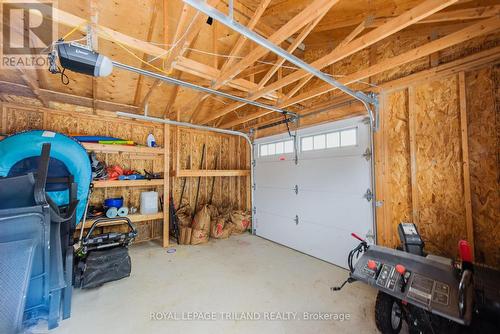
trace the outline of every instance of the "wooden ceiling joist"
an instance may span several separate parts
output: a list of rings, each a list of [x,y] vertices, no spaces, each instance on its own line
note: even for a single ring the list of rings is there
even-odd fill
[[[427,0],[419,5],[391,20],[379,27],[352,41],[343,47],[334,50],[330,53],[315,61],[310,65],[320,70],[324,67],[330,65],[347,57],[417,22],[457,2],[459,0]],[[298,70],[280,80],[276,81],[253,94],[249,99],[255,100],[270,92],[275,91],[281,88],[308,76],[309,73],[303,70]],[[216,111],[212,113],[211,117],[203,121],[204,125],[245,105],[244,103],[237,102]]]
[[[228,57],[224,63],[221,68],[221,73],[223,73],[234,63],[235,59],[230,57],[239,55],[242,48],[247,40],[243,35],[239,35],[236,42],[229,53]],[[262,0],[258,5],[256,10],[250,20],[247,24],[247,29],[253,30],[269,4],[271,0]]]
[[[241,50],[247,41],[243,35],[239,35],[237,41],[233,46],[221,68],[221,73],[224,73],[227,69],[227,68],[233,64],[237,56],[239,56]],[[271,0],[262,0],[257,7],[256,10],[250,20],[247,24],[247,29],[253,29],[263,14],[265,10],[269,4]],[[196,120],[200,105],[201,105],[204,100],[206,95],[199,92],[195,98],[192,104],[193,108],[191,112],[191,120]],[[217,83],[216,79],[215,86]],[[219,66],[214,66],[217,68]]]
[[[483,6],[471,8],[467,8],[447,11],[436,13],[416,23],[417,24],[422,24],[437,23],[455,21],[464,21],[488,18],[498,14],[500,10],[500,5],[494,5],[490,6]],[[356,25],[356,21],[360,23],[359,19],[354,21],[351,17],[344,20],[326,20],[319,25],[315,32],[320,32],[351,27]],[[367,28],[378,27],[394,17],[375,17]]]
[[[348,85],[355,82],[383,72],[425,56],[482,35],[494,32],[500,28],[500,21],[496,16],[476,23],[449,35],[425,44],[421,46],[406,52],[398,56],[393,57],[344,77],[339,80],[342,84]],[[283,106],[292,105],[315,97],[337,89],[327,84],[323,84],[319,86],[301,94],[287,101]],[[268,114],[269,112],[260,111],[246,117],[228,122],[222,125],[225,129]]]
[[[97,35],[101,38],[113,42],[117,42],[126,47],[149,55],[155,57],[165,55],[166,50],[151,43],[135,38],[99,24],[97,28]],[[179,57],[173,64],[173,68],[181,71],[185,71],[201,78],[207,78],[206,72],[215,73],[215,76],[208,77],[208,80],[216,80],[219,74],[219,70],[212,67],[184,57]],[[85,33],[87,20],[67,12],[60,9],[54,8],[53,11],[54,16],[53,19],[56,22],[65,26],[73,28],[77,27],[81,32]],[[256,84],[244,79],[235,79],[230,82],[228,86],[247,92],[251,90]],[[277,99],[277,93],[272,93],[264,95],[264,98],[275,100]],[[44,4],[39,0],[32,0],[43,6]],[[32,15],[38,15],[39,11],[35,11]]]
[[[31,77],[31,75],[25,70],[21,68],[17,68],[21,73],[21,77],[23,80],[31,90],[38,100],[42,103],[44,107],[49,107],[49,100],[41,93],[40,88],[36,79]]]
[[[342,48],[350,42],[355,38],[362,32],[363,32],[371,20],[370,18],[367,18],[352,31],[338,44],[336,48]],[[300,89],[310,81],[313,77],[312,75],[308,75],[308,76],[300,80],[287,94],[283,101],[287,101],[293,97]]]
[[[384,83],[374,90],[379,91],[383,90],[386,93],[406,87],[411,84],[415,84],[419,82],[429,80],[429,78],[437,79],[449,76],[464,71],[474,71],[488,64],[498,64],[500,61],[500,46],[499,46],[467,56],[445,64],[415,73],[411,75]],[[250,128],[257,128],[263,125],[271,124],[281,119],[279,118],[275,118],[253,123],[248,123],[236,128],[240,131],[244,131]],[[330,101],[327,101],[323,103],[317,104],[309,110],[314,110],[318,106],[324,105]],[[325,114],[320,119],[327,121],[332,118]],[[281,131],[275,128],[274,132],[265,130],[267,135],[275,134],[275,130]],[[262,136],[258,132],[257,137]],[[333,100],[332,101],[337,101],[337,98]]]
[[[299,47],[304,40],[324,17],[328,11],[327,9],[323,14],[319,16],[313,21],[304,27],[304,28],[297,37],[293,41],[291,45],[287,48],[286,52],[292,53]],[[272,66],[270,70],[265,74],[258,84],[257,89],[251,92],[253,93],[258,90],[263,88],[269,81],[272,77],[284,63],[286,60],[283,58],[279,58]]]
[[[206,22],[206,17],[187,4],[184,4],[177,24],[177,28],[172,41],[172,45],[168,51],[167,56],[163,64],[163,70],[168,73],[172,72],[174,60],[175,61],[186,52],[186,50],[193,42]],[[160,86],[162,81],[157,79],[153,84],[141,103],[140,108],[142,110],[156,89]],[[208,3],[212,6],[216,6],[221,0],[209,0]]]
[[[158,6],[159,0],[155,0],[155,3],[152,11],[146,39],[149,42],[151,42],[158,15],[159,9],[158,11]],[[136,87],[134,97],[134,105],[140,105],[141,101],[141,97],[144,80],[144,76],[139,76]],[[144,53],[142,57],[143,62],[146,62],[148,59],[148,54]],[[141,64],[141,69],[146,69],[146,64]]]
[[[283,26],[269,37],[268,40],[273,43],[279,44],[294,34],[300,29],[315,19],[329,9],[340,0],[316,0],[290,20]],[[232,66],[226,71],[222,73],[213,86],[214,90],[220,88],[226,81],[230,80],[262,57],[270,52],[270,51],[261,46],[256,46],[249,54]]]

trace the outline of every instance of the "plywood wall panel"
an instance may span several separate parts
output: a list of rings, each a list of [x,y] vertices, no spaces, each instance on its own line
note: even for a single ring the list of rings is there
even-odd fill
[[[386,98],[386,127],[391,130],[386,133],[387,137],[387,167],[390,172],[387,175],[388,181],[387,190],[392,195],[385,200],[386,209],[390,220],[389,225],[383,227],[387,235],[387,240],[390,245],[394,247],[398,245],[397,226],[400,222],[407,221],[411,221],[412,204],[411,193],[410,159],[409,148],[408,95],[407,90],[401,90],[390,94]]]
[[[424,33],[423,35],[415,34],[410,35],[402,34],[403,35],[392,36],[372,46],[374,55],[372,60],[374,64],[401,54],[429,42],[429,38]],[[394,68],[388,71],[386,71],[372,77],[372,81],[379,83],[388,81],[403,77],[420,70],[428,68],[429,64],[429,57],[423,57],[416,60]]]
[[[43,129],[43,113],[36,109],[7,108],[6,111],[6,129],[3,131],[9,134],[26,130],[39,129]]]
[[[249,169],[248,151],[246,147],[248,145],[244,139],[234,136],[184,128],[179,128],[179,150],[178,150],[181,169],[200,169],[201,156],[203,144],[206,144],[205,153],[205,157],[202,169],[215,169],[215,161],[217,160],[217,170],[240,169]],[[247,208],[246,199],[250,188],[246,177],[201,177],[200,181],[198,205],[208,203],[210,199],[210,193],[212,185],[212,180],[215,180],[214,187],[213,204],[217,206],[230,206],[234,208]],[[183,182],[186,180],[186,185],[184,197],[190,204],[193,208],[195,200],[198,183],[198,177],[194,177],[182,178],[174,177],[174,202],[178,204]],[[191,164],[187,164],[188,157],[191,157]],[[172,151],[176,150],[175,146]],[[171,143],[175,144],[175,140]]]
[[[376,136],[376,147],[383,156],[376,160],[377,175],[384,175],[376,191],[383,202],[384,214],[378,222],[379,240],[381,244],[393,247],[399,243],[396,227],[402,220],[415,221],[412,212],[415,206],[419,227],[429,252],[456,258],[458,240],[467,238],[463,170],[462,161],[463,157],[459,105],[458,74],[439,79],[430,79],[415,86],[386,94],[382,113],[383,135]],[[468,126],[468,142],[470,162],[473,225],[476,261],[500,268],[500,169],[500,118],[499,99],[500,67],[496,66],[465,73]],[[409,133],[414,133],[414,151],[409,148]],[[412,184],[412,165],[415,171],[414,183]],[[410,120],[410,112],[412,112],[413,129]],[[408,98],[411,90],[414,98]]]
[[[68,134],[73,133],[77,133],[78,123],[78,119],[70,116],[57,114],[52,114],[49,118],[48,116],[45,129]]]
[[[456,256],[458,241],[466,238],[463,181],[461,157],[461,147],[460,124],[458,104],[458,82],[457,75],[440,80],[434,81],[415,87],[415,114],[416,152],[416,192],[418,199],[419,227],[425,239],[432,240],[428,244],[428,251],[447,256]]]
[[[496,66],[483,69],[466,74],[467,107],[468,117],[469,145],[473,220],[476,261],[500,268],[500,162],[499,158],[500,148],[500,106],[499,102],[500,76],[500,68]]]

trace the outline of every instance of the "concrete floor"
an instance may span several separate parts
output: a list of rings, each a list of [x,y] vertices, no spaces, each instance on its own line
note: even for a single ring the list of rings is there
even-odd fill
[[[167,333],[329,333],[376,333],[374,314],[375,290],[357,282],[336,293],[330,292],[330,287],[340,284],[348,275],[345,270],[258,237],[246,235],[234,236],[227,240],[211,241],[207,245],[193,246],[173,246],[177,252],[169,254],[155,243],[145,243],[133,246],[130,250],[133,266],[131,277],[91,290],[74,290],[72,318],[61,322],[60,327],[50,333]],[[304,312],[314,312],[348,314],[350,320],[303,320]],[[204,316],[216,320],[186,320],[191,317],[201,318],[193,312],[215,312]],[[287,316],[277,312],[296,312],[297,319],[293,321],[294,314],[289,313],[290,320],[269,320],[273,317]],[[257,318],[261,320],[241,320],[244,316]],[[232,314],[228,312],[253,312]],[[236,317],[240,320],[229,319]]]

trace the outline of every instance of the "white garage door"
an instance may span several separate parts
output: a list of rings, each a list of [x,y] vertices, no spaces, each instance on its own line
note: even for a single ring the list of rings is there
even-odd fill
[[[369,125],[364,123],[362,118],[354,118],[310,128],[299,131],[297,137],[298,164],[295,163],[292,142],[288,134],[265,138],[256,141],[255,189],[254,198],[255,213],[254,228],[257,235],[284,245],[342,267],[347,268],[347,254],[358,243],[349,235],[352,231],[363,237],[373,238],[373,217],[372,202],[365,197],[367,191],[371,192],[371,160],[364,155],[370,147],[370,132]]]

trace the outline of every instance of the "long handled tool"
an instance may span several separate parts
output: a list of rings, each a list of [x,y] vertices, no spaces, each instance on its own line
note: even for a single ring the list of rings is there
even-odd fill
[[[209,204],[212,204],[214,190],[215,180],[215,176],[213,176],[212,179],[210,194],[209,199]],[[218,164],[218,154],[215,158],[214,169],[215,170],[217,170]]]
[[[199,193],[200,184],[201,180],[201,176],[199,176],[197,182],[197,190],[195,200],[195,204],[193,210],[192,217],[191,221],[193,221],[196,213],[198,203]],[[203,144],[202,151],[202,155],[199,168],[200,170],[204,167],[203,166],[205,155],[205,148],[206,144]]]
[[[182,205],[182,200],[184,195],[187,179],[187,177],[184,177],[183,184],[180,197],[179,200],[179,204],[177,210],[175,210],[176,213],[181,209]],[[187,161],[187,166],[190,166],[191,158],[189,155]]]

